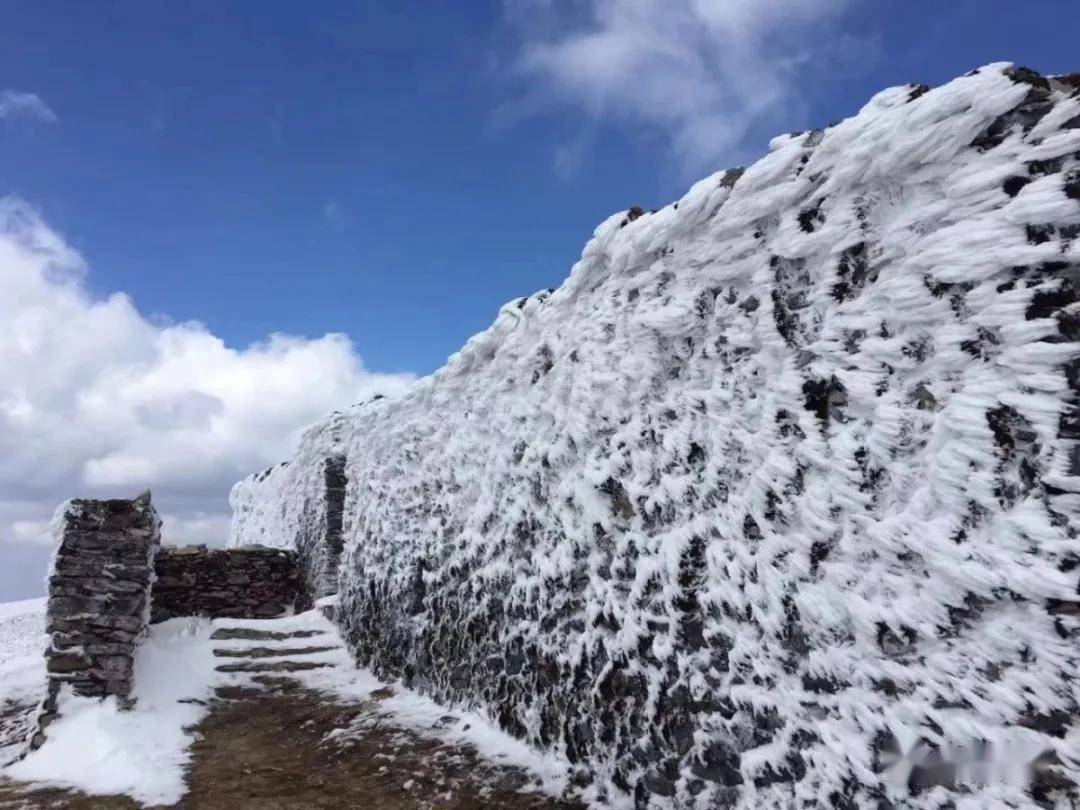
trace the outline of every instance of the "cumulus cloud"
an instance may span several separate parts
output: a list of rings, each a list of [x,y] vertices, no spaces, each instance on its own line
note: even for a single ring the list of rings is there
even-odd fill
[[[599,121],[610,120],[645,127],[663,136],[687,171],[720,168],[715,161],[740,153],[750,132],[777,119],[788,124],[803,117],[799,99],[814,66],[852,48],[852,40],[835,32],[832,25],[849,0],[508,0],[506,18],[517,33],[513,70],[528,86],[522,105],[530,111],[556,105],[569,106],[586,114],[581,136],[558,150],[557,163],[564,169],[581,155],[583,141]]]
[[[85,286],[87,267],[79,254],[30,207],[11,198],[0,200],[0,564],[7,546],[48,542],[48,521],[57,503],[71,496],[129,497],[151,487],[170,542],[223,542],[227,533],[227,491],[235,480],[289,456],[303,428],[333,410],[376,393],[392,393],[408,385],[410,377],[368,372],[346,336],[331,333],[315,340],[279,334],[240,350],[229,346],[199,323],[160,324],[145,317],[124,293],[96,299]]]
[[[57,121],[57,116],[47,104],[37,95],[33,93],[9,90],[0,91],[0,120],[28,119],[50,123]]]
[[[228,514],[211,514],[197,511],[190,515],[184,516],[168,513],[162,515],[162,534],[166,543],[200,543],[210,545],[221,545],[224,539],[228,537],[231,519]]]

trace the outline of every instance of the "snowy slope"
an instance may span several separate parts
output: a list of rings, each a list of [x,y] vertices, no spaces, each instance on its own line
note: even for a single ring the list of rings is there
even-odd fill
[[[936,89],[900,86],[877,94],[857,115],[825,130],[780,137],[754,166],[705,178],[677,203],[650,214],[620,213],[602,224],[561,288],[511,303],[439,371],[396,399],[367,403],[312,429],[291,464],[236,485],[234,542],[293,543],[328,456],[345,451],[348,477],[339,621],[357,656],[381,675],[400,675],[438,699],[472,701],[517,735],[567,754],[601,800],[626,795],[672,807],[786,807],[794,797],[815,806],[988,807],[1059,801],[1080,779],[1078,570],[1080,323],[1080,84],[995,64]]]
[[[32,715],[29,710],[41,700],[45,690],[45,668],[44,651],[48,641],[45,632],[45,598],[37,598],[0,604],[0,767],[20,754],[32,727]]]
[[[28,691],[36,694],[44,690],[45,665],[44,652],[49,643],[45,635],[45,598],[38,598],[0,604],[0,701],[19,700]]]
[[[28,690],[36,694],[44,689],[44,651],[48,641],[45,632],[45,598],[35,598],[11,603],[0,603],[0,702],[20,699]]]

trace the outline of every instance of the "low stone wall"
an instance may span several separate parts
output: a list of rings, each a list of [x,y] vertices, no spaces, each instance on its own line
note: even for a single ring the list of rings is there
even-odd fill
[[[70,683],[76,695],[102,698],[115,695],[123,705],[129,701],[133,685],[133,660],[137,640],[147,626],[154,559],[160,543],[160,521],[151,503],[149,492],[133,500],[71,500],[61,512],[58,528],[58,546],[48,580],[47,631],[51,638],[46,654],[49,685],[40,717],[39,729],[30,743],[35,747],[43,742],[43,730],[55,716],[59,686]]]
[[[155,623],[179,616],[196,616],[246,618],[270,618],[283,615],[295,607],[299,580],[296,552],[257,546],[228,549],[210,549],[200,546],[163,547],[155,558],[156,580],[153,587],[151,621]]]

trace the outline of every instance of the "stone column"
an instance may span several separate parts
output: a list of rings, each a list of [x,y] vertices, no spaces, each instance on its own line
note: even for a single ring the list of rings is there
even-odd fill
[[[160,543],[160,522],[147,492],[132,500],[71,500],[57,518],[57,548],[48,578],[47,632],[51,635],[47,655],[48,691],[41,710],[39,728],[30,745],[37,748],[44,740],[43,730],[56,715],[56,702],[61,686],[68,684],[76,695],[100,698],[115,696],[125,709],[132,703],[134,653],[138,641],[148,625],[154,558]]]
[[[315,597],[319,598],[337,592],[337,571],[343,547],[343,528],[344,506],[347,484],[346,459],[343,455],[325,459],[324,479],[326,491],[325,544],[323,568]]]

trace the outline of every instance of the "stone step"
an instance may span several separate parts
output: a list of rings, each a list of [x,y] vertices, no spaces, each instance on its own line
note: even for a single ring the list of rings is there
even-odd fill
[[[326,662],[296,661],[241,661],[217,666],[216,671],[226,673],[267,672],[292,672],[333,667],[334,664]]]
[[[311,654],[331,651],[341,649],[339,645],[331,646],[289,647],[276,648],[262,647],[237,648],[233,649],[225,648],[216,648],[212,651],[216,657],[229,658],[264,658]]]
[[[210,636],[211,640],[237,640],[276,641],[309,638],[327,634],[323,631],[319,630],[272,631],[243,627],[220,627]]]

